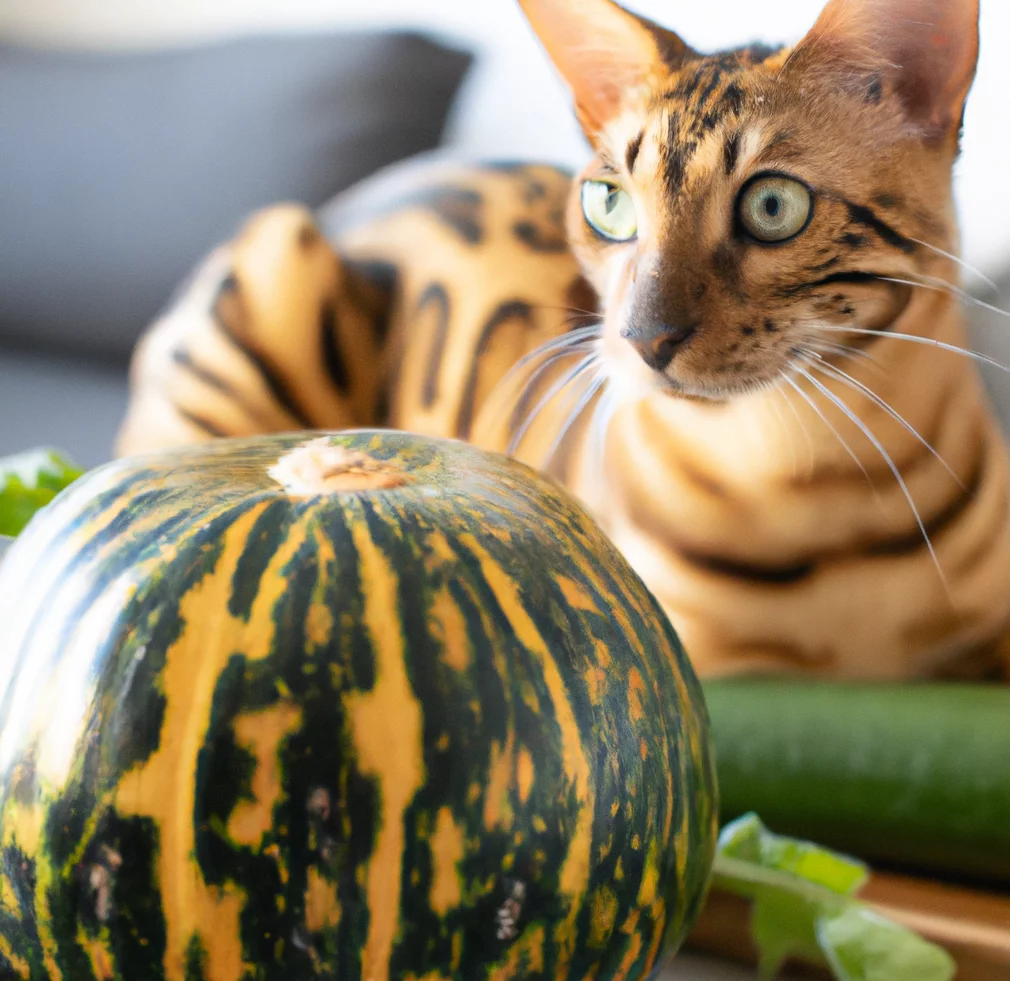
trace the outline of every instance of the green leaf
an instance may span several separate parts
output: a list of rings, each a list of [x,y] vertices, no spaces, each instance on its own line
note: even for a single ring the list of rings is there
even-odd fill
[[[955,974],[955,963],[946,952],[865,907],[853,906],[836,916],[823,918],[818,927],[818,938],[829,965],[840,981],[949,981]]]
[[[713,883],[715,887],[753,900],[752,931],[760,952],[760,970],[763,981],[770,981],[787,961],[794,958],[830,968],[839,981],[952,981],[955,966],[947,954],[903,927],[891,922],[857,901],[853,896],[865,883],[869,874],[864,864],[813,844],[771,834],[756,815],[749,815],[723,829],[715,862]]]
[[[769,890],[755,905],[752,918],[752,932],[760,953],[759,971],[762,981],[771,981],[790,958],[798,958],[816,963],[820,958],[820,948],[818,943],[816,905],[809,903],[806,899],[783,890]]]
[[[56,450],[41,449],[0,460],[0,535],[17,536],[36,513],[51,502],[60,492],[82,475],[83,471]]]
[[[866,884],[869,872],[863,863],[810,843],[773,834],[767,830],[757,816],[752,814],[744,817],[726,827],[720,835],[719,846],[720,854],[753,862],[767,868],[789,873],[807,881],[825,886],[835,892],[846,895],[855,894]]]

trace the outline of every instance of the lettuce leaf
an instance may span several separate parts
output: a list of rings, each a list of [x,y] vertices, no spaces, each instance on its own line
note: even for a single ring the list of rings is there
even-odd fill
[[[83,471],[58,451],[47,449],[41,449],[0,460],[0,535],[15,536],[19,534],[35,514],[44,507],[64,489],[82,475]]]
[[[749,815],[725,827],[720,838],[713,879],[714,887],[752,900],[752,931],[760,953],[759,971],[763,981],[771,981],[788,959],[796,958],[829,968],[839,981],[952,981],[956,966],[947,952],[882,916],[855,898],[868,880],[868,869],[857,861],[812,844],[770,833],[756,815]]]

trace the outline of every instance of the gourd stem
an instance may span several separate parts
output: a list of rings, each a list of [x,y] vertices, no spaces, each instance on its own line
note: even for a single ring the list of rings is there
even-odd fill
[[[362,492],[393,489],[407,484],[410,478],[394,461],[377,459],[360,450],[350,450],[343,446],[333,444],[330,437],[319,437],[299,446],[280,457],[268,472],[291,496],[308,497],[344,492]]]

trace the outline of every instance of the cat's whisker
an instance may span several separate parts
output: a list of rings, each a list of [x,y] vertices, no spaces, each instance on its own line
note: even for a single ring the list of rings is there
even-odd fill
[[[806,363],[854,391],[865,396],[885,412],[917,440],[940,463],[962,490],[965,490],[965,485],[943,457],[900,413],[870,388],[841,369],[826,363],[815,353],[816,361],[804,358]]]
[[[794,431],[788,427],[777,400],[775,401],[769,400],[769,404],[777,416],[782,433],[788,437],[793,463],[793,475],[795,479],[798,475],[799,469],[799,457],[796,447]],[[772,389],[772,393],[788,403],[788,397],[785,391],[779,387]]]
[[[602,479],[606,479],[606,442],[610,425],[620,406],[620,400],[614,387],[605,387],[601,398],[594,407],[592,423],[592,435],[591,439],[592,449],[590,459],[593,472],[599,474]]]
[[[523,392],[528,391],[547,368],[560,359],[593,347],[593,343],[599,336],[600,326],[594,325],[590,327],[577,329],[549,340],[518,360],[497,383],[488,397],[488,404],[492,405],[504,395],[523,372],[539,359],[543,359],[539,364],[535,364],[531,373],[522,384],[522,392],[513,395],[517,403],[521,401]]]
[[[602,333],[602,324],[594,324],[574,329],[547,341],[528,353],[518,360],[510,371],[511,372],[524,367],[544,355],[560,348],[583,341],[600,337]]]
[[[875,359],[869,353],[845,344],[838,344],[826,341],[807,341],[804,346],[809,349],[849,359],[864,361],[881,370]]]
[[[594,352],[584,357],[572,368],[555,381],[533,409],[526,417],[522,424],[512,437],[508,445],[507,453],[511,454],[515,453],[535,421],[547,407],[567,386],[571,384],[586,371],[595,366],[598,360],[598,355]]]
[[[590,380],[576,400],[572,409],[559,429],[544,458],[543,463],[544,468],[551,463],[573,426],[606,383],[607,377],[599,370]]]
[[[873,488],[873,482],[865,466],[850,445],[822,410],[792,377],[786,376],[785,380],[800,396],[836,438],[863,474],[869,484]]]
[[[587,310],[583,308],[563,305],[541,304],[532,304],[533,309],[571,314],[577,317],[586,317],[599,319],[601,315],[599,310],[593,311]]]
[[[935,339],[921,336],[874,329],[831,325],[820,325],[820,330],[894,339],[930,346],[966,357],[1010,373],[1010,368],[1003,364],[979,352]]]
[[[578,343],[566,346],[549,353],[542,362],[536,365],[522,386],[517,403],[519,405],[527,393],[532,391],[540,377],[557,362],[573,356],[593,352],[597,349],[592,341],[583,341]]]
[[[573,357],[583,357],[596,354],[597,349],[592,342],[584,342],[552,353],[541,364],[536,367],[512,402],[509,425],[510,431],[513,431],[522,424],[528,404],[534,397],[541,377],[560,362]]]
[[[930,243],[914,238],[909,238],[912,242],[937,254],[953,262],[979,279],[993,291],[995,295],[999,296],[1001,292],[998,284],[977,268],[971,265],[958,256],[942,249]]]
[[[857,427],[878,452],[894,476],[911,510],[935,566],[940,579],[949,599],[953,599],[948,582],[941,566],[934,546],[929,536],[927,529],[906,482],[900,470],[882,443],[859,417],[845,402],[819,381],[809,372],[797,365],[795,370],[803,377],[819,392],[834,405]]]
[[[804,436],[806,441],[808,454],[808,463],[807,472],[812,474],[815,463],[815,457],[813,439],[805,422],[800,415],[796,407],[790,399],[786,398],[786,403],[788,407],[793,414],[797,424]],[[788,376],[784,376],[785,380],[788,380]]]
[[[503,424],[509,433],[520,424],[519,420],[523,418],[527,402],[532,399],[539,379],[549,369],[563,360],[594,353],[597,348],[592,341],[585,341],[550,352],[541,363],[536,365],[517,391],[514,386],[506,384],[508,375],[499,380],[487,398],[483,412],[489,417],[507,418],[508,422]]]
[[[824,341],[814,341],[808,340],[803,343],[803,349],[817,354],[821,357],[828,356],[836,359],[844,359],[858,362],[874,373],[882,380],[886,380],[887,376],[883,368],[873,356],[866,352],[846,344],[836,344]]]
[[[921,276],[919,280],[889,276],[875,276],[879,281],[914,287],[947,294],[967,304],[989,311],[1005,318],[1010,318],[1010,312],[973,296],[969,293],[938,277],[927,276],[923,274],[915,274]]]

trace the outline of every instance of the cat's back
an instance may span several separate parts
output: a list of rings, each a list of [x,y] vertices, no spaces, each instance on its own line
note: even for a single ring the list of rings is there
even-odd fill
[[[317,217],[320,228],[342,256],[354,258],[372,255],[410,265],[424,258],[413,250],[416,244],[433,245],[442,238],[446,248],[458,247],[463,255],[506,250],[514,262],[513,250],[543,256],[568,255],[565,216],[573,174],[555,165],[533,161],[470,161],[448,156],[445,151],[437,151],[391,165],[330,200],[319,209]],[[455,270],[445,269],[442,276],[452,276]]]
[[[596,298],[583,279],[568,245],[565,221],[573,175],[557,166],[521,161],[463,163],[435,154],[390,167],[320,209],[319,226],[347,265],[387,292],[388,302],[380,328],[388,332],[387,365],[391,398],[389,424],[431,434],[471,438],[479,409],[511,366],[539,345],[585,320],[595,312]]]

